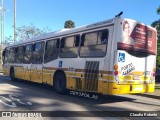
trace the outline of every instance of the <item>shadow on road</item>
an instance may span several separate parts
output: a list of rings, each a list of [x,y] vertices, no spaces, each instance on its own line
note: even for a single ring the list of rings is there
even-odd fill
[[[87,102],[87,101],[90,102],[92,101],[92,104],[99,104],[112,103],[116,102],[131,101],[135,100],[136,99],[121,96],[115,95],[105,95],[92,93],[86,92],[86,94],[90,94],[91,96],[94,95],[98,96],[98,97],[97,101],[96,99],[91,99],[86,97],[76,96],[71,95],[69,90],[65,93],[68,95],[61,95],[55,92],[53,87],[51,86],[46,85],[37,83],[35,83],[28,81],[22,80],[18,80],[15,82],[11,81],[10,78],[5,76],[6,77],[2,77],[6,79],[5,81],[3,80],[2,82],[0,79],[0,84],[6,83],[11,85],[18,86],[20,85],[21,87],[25,86],[26,87],[31,87],[35,89],[38,89],[45,90],[45,92],[49,92],[49,93],[53,92],[54,94],[59,95],[64,97],[65,96],[70,96],[70,97],[79,99],[84,100]]]
[[[7,84],[11,85],[12,87],[11,89],[7,89],[4,91],[10,94],[2,94],[0,96],[9,97],[8,95],[11,94],[12,95],[16,95],[19,97],[14,97],[18,99],[21,98],[22,102],[26,103],[31,101],[32,103],[32,105],[20,105],[14,98],[12,102],[15,102],[17,105],[17,107],[15,108],[4,106],[2,110],[22,110],[20,109],[27,110],[35,110],[35,111],[40,109],[43,111],[63,111],[62,108],[65,108],[65,110],[69,110],[68,106],[66,106],[66,102],[69,104],[73,103],[78,105],[82,105],[85,110],[89,112],[94,116],[96,110],[97,111],[101,111],[105,114],[106,118],[108,114],[110,117],[111,115],[129,117],[130,110],[131,111],[133,111],[133,109],[123,107],[114,105],[115,106],[109,106],[109,104],[111,105],[115,103],[126,102],[124,101],[136,103],[135,102],[136,99],[122,96],[106,96],[98,94],[98,99],[92,99],[76,96],[70,95],[70,93],[68,90],[67,95],[62,95],[58,94],[54,91],[53,87],[41,84],[39,84],[31,82],[19,80],[15,82],[12,82],[9,77],[4,76],[0,76],[0,85]],[[93,114],[92,112],[92,111],[88,111],[89,109],[93,109]],[[3,99],[1,98],[0,98],[1,101]],[[144,103],[140,103],[138,104],[142,104]],[[71,106],[70,106],[71,108],[73,107]],[[124,114],[127,113],[127,115]],[[48,101],[50,102],[45,102]],[[58,102],[61,101],[63,102]],[[122,112],[117,112],[120,111]]]
[[[146,97],[150,98],[159,99],[160,101],[160,96],[158,96],[150,94],[135,94],[137,95]]]

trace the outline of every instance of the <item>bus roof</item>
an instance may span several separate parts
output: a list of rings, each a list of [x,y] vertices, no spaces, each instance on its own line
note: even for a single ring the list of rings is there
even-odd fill
[[[8,45],[8,47],[13,46],[18,46],[18,45],[31,43],[36,41],[40,41],[46,39],[50,39],[56,37],[62,36],[63,35],[67,35],[67,34],[80,32],[85,30],[89,30],[95,28],[103,27],[107,25],[111,25],[114,24],[116,19],[131,20],[135,22],[137,22],[141,24],[144,24],[142,23],[131,19],[116,17],[115,18],[102,21],[91,24],[78,27],[74,28],[67,28],[60,30],[48,33],[43,34],[33,38],[26,40],[14,43],[10,45]],[[153,29],[152,27],[148,26],[149,27]]]
[[[98,22],[91,24],[78,27],[74,28],[66,28],[56,31],[48,33],[43,34],[33,38],[26,40],[14,43],[10,45],[8,45],[8,47],[13,46],[17,46],[21,44],[24,44],[27,43],[25,44],[39,40],[42,40],[52,38],[57,36],[57,37],[62,35],[66,35],[66,34],[79,32],[85,30],[87,30],[98,27],[102,27],[106,25],[109,25],[114,23],[114,18],[112,19],[106,20]]]

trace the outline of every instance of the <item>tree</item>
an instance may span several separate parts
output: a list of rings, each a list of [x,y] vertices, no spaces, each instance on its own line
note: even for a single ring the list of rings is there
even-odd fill
[[[27,40],[40,35],[48,32],[49,31],[51,30],[47,27],[42,28],[44,29],[40,29],[36,27],[32,24],[29,26],[25,26],[17,27],[16,29],[17,39],[18,41],[22,41]]]
[[[75,28],[75,23],[71,20],[67,20],[66,22],[65,20],[64,28]]]
[[[160,19],[155,21],[150,25],[155,28],[156,28],[158,34],[157,35],[159,41],[160,39]],[[160,5],[157,9],[157,14],[160,15]]]
[[[6,36],[4,42],[3,40],[3,45],[7,45],[14,42],[13,37],[11,36],[7,37]]]
[[[160,19],[155,21],[150,25],[155,28],[156,28],[157,32],[157,39],[158,37],[157,44],[157,59],[156,57],[157,68],[160,68],[159,65],[160,67]],[[157,11],[156,11],[159,16],[160,14],[160,5],[157,9]]]
[[[16,33],[17,39],[16,37],[17,41],[22,41],[30,39],[34,37],[36,37],[42,34],[44,34],[50,31],[51,31],[48,27],[44,27],[41,29],[40,29],[36,27],[32,24],[30,26],[26,26],[24,25],[16,28]],[[12,42],[14,41],[12,36],[8,36],[10,37],[6,37],[3,43],[3,44],[7,45],[6,44],[14,43]]]

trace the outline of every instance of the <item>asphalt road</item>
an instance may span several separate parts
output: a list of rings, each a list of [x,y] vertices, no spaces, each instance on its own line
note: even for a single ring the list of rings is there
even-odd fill
[[[47,113],[41,113],[45,116],[46,114],[47,119],[51,119],[53,118],[49,118],[48,114],[52,114],[54,116],[58,116],[59,119],[62,115],[64,119],[71,119],[70,117],[73,119],[81,119],[81,117],[90,117],[91,119],[95,119],[97,120],[97,118],[102,119],[114,119],[125,119],[120,117],[125,113],[135,117],[131,117],[126,116],[126,119],[138,119],[133,115],[144,115],[144,111],[149,111],[149,113],[154,114],[154,112],[160,111],[160,101],[159,99],[151,98],[146,97],[137,95],[127,95],[109,96],[105,96],[94,94],[90,94],[90,96],[97,96],[93,98],[95,99],[86,97],[88,94],[84,95],[77,93],[73,91],[68,91],[68,95],[61,95],[56,93],[53,88],[48,86],[22,81],[12,82],[9,77],[4,76],[0,75],[0,110],[3,111],[19,111],[17,112],[23,111],[20,115],[25,118],[24,112],[35,111],[36,113],[39,111],[50,111]],[[34,119],[41,119],[36,117],[30,116]],[[152,117],[147,117],[144,119],[149,119]],[[66,111],[70,111],[71,113],[67,113]],[[137,118],[142,119],[141,116]],[[68,117],[68,114],[72,115]],[[17,113],[14,117],[17,115],[18,117]],[[37,114],[37,116],[39,115],[41,114]],[[94,117],[99,116],[96,118]],[[79,96],[84,96],[82,97]],[[79,111],[84,111],[82,112]],[[104,113],[102,114],[99,113]]]

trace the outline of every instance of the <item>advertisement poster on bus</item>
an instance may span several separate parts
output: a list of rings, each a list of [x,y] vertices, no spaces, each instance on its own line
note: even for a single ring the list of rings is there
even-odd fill
[[[121,22],[121,28],[120,32],[121,31],[120,35],[121,35],[120,39],[118,43],[118,48],[122,49],[133,50],[145,52],[152,54],[156,54],[156,32],[153,28],[152,30],[151,28],[139,23],[127,20]]]

